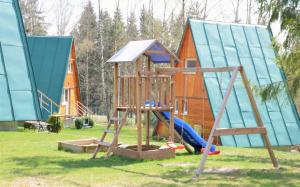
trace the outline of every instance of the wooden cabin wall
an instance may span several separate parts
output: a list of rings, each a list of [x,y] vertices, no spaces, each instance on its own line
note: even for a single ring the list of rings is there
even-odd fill
[[[176,116],[184,120],[190,124],[198,133],[206,139],[208,139],[209,134],[214,122],[214,120],[212,112],[208,98],[205,88],[203,84],[203,76],[199,73],[180,73],[175,76],[176,98],[178,105],[178,112]],[[185,63],[187,59],[196,59],[196,67],[200,67],[194,45],[191,32],[189,26],[185,33],[179,53],[179,57],[180,61],[175,67],[185,67]],[[165,136],[167,133],[166,127],[163,127],[163,125],[159,124],[157,129],[157,133],[162,136]],[[183,114],[183,101],[186,97],[188,107],[187,114]],[[214,142],[217,143],[217,141]]]
[[[70,56],[69,61],[69,65],[71,65],[71,69],[72,69],[71,73],[68,72],[68,69],[67,71],[65,80],[64,85],[64,89],[68,89],[70,90],[69,93],[70,103],[69,101],[70,114],[68,115],[76,116],[80,115],[77,110],[76,105],[77,102],[81,102],[80,93],[80,88],[79,83],[78,72],[76,62],[76,54],[74,42],[73,42]],[[67,114],[66,113],[66,106],[62,105],[61,105],[60,109],[60,113],[63,115]]]

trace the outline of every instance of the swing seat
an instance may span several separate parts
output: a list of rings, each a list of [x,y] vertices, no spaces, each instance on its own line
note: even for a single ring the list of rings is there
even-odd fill
[[[181,144],[179,145],[177,145],[173,142],[167,142],[167,147],[168,145],[169,149],[174,150],[180,149],[184,149],[185,147],[185,146]]]
[[[216,150],[212,152],[207,153],[209,154],[207,155],[216,155],[220,154],[220,150]],[[201,148],[201,153],[203,154],[205,152],[205,148]]]

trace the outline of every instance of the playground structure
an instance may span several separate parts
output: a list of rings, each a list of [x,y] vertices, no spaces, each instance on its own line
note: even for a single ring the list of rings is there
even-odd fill
[[[171,149],[159,149],[159,147],[150,144],[150,112],[152,112],[169,127],[169,141],[174,141],[175,135],[182,139],[187,151],[191,152],[187,145],[188,144],[192,145],[195,149],[202,149],[204,153],[198,173],[199,175],[203,170],[207,156],[215,151],[215,146],[212,144],[214,137],[229,135],[254,134],[261,134],[265,145],[268,151],[274,167],[278,166],[277,162],[270,144],[266,129],[261,119],[250,87],[244,71],[241,66],[233,67],[205,68],[175,68],[174,65],[179,62],[176,56],[163,47],[160,43],[155,40],[148,40],[144,41],[133,41],[129,43],[112,57],[107,63],[114,63],[114,113],[110,121],[99,142],[99,144],[93,155],[94,159],[102,146],[107,146],[106,158],[110,156],[111,152],[114,154],[139,159],[159,159],[173,157],[175,156],[175,151]],[[190,72],[211,73],[222,72],[229,73],[230,79],[226,93],[223,99],[216,119],[214,123],[207,142],[194,132],[190,125],[174,116],[175,104],[175,88],[174,77],[177,73]],[[227,103],[237,77],[239,73],[248,95],[254,115],[258,127],[223,129],[218,128]],[[138,139],[136,145],[126,147],[118,146],[118,137],[122,128],[125,124],[129,112],[135,113]],[[127,63],[134,63],[134,75],[123,74],[119,66]],[[146,116],[146,141],[143,145],[142,138],[142,125],[141,116],[144,112]],[[105,142],[104,140],[108,132],[114,134],[113,142]],[[151,62],[155,65],[168,62],[169,67],[151,67]],[[119,112],[123,112],[122,118],[119,118]],[[114,124],[114,130],[109,129]],[[143,62],[142,56],[146,57]],[[197,147],[198,139],[200,142]]]
[[[101,146],[108,146],[106,157],[112,152],[117,155],[120,155],[138,159],[158,159],[174,157],[176,151],[168,149],[159,149],[159,147],[150,144],[150,112],[170,112],[171,116],[169,120],[170,127],[169,128],[170,133],[169,140],[173,142],[174,138],[174,84],[171,76],[163,75],[156,75],[153,70],[152,64],[168,63],[172,67],[174,67],[175,62],[178,61],[177,57],[166,49],[158,42],[154,40],[149,40],[145,41],[134,41],[130,42],[110,59],[106,62],[114,64],[114,112],[107,127],[100,140],[98,148],[95,151],[93,158],[95,158]],[[119,134],[126,121],[127,115],[132,112],[134,112],[136,117],[137,135],[138,135],[137,144],[126,148],[117,147]],[[132,74],[125,74],[120,67],[125,64],[134,63],[134,70]],[[144,145],[142,141],[142,112],[146,115],[145,119],[146,131],[146,140]],[[104,142],[107,133],[115,133],[112,142]],[[119,120],[119,113],[122,112],[123,116]],[[109,130],[113,123],[114,127],[114,130]],[[147,58],[142,58],[143,56]]]

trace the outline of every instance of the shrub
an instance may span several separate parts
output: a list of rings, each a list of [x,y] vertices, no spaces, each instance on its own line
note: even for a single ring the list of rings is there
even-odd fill
[[[94,125],[94,120],[92,118],[88,117],[83,117],[83,120],[82,120],[84,123],[85,125],[87,122],[89,127],[93,127]]]
[[[92,118],[88,117],[80,117],[82,118],[77,118],[75,121],[75,125],[76,129],[81,129],[83,128],[85,124],[89,124],[86,126],[91,127],[95,126],[94,125],[94,122]]]
[[[59,118],[61,117],[50,116],[48,120],[49,126],[48,124],[47,129],[49,132],[53,132],[56,133],[60,132],[63,126],[63,123],[61,119]]]
[[[76,130],[77,129],[81,129],[83,126],[83,122],[82,118],[76,118],[75,123]]]

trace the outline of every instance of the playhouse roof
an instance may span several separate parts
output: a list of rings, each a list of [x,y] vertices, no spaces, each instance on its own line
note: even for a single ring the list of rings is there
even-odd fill
[[[45,94],[56,103],[60,104],[63,87],[69,60],[69,57],[73,40],[73,38],[68,36],[32,36],[27,37],[31,58],[33,64],[34,76],[35,74],[37,88]],[[47,119],[49,114],[45,111],[42,111],[43,119]],[[59,108],[54,107],[54,111],[58,112]]]
[[[258,86],[285,81],[284,75],[280,70],[275,63],[275,52],[271,46],[271,33],[266,27],[249,25],[229,24],[208,22],[196,20],[188,20],[188,26],[190,27],[195,47],[201,67],[210,67],[243,66],[251,84]],[[300,144],[300,126],[298,113],[293,102],[289,97],[286,91],[282,91],[274,100],[263,102],[257,94],[255,97],[259,111],[267,130],[272,145],[289,145]],[[250,103],[240,77],[238,77],[233,91],[231,95],[221,122],[221,128],[240,128],[257,126],[252,111]],[[224,96],[230,77],[230,73],[204,73],[205,80],[205,84],[214,116],[216,117],[223,96]],[[222,145],[239,146],[247,147],[252,146],[262,146],[263,142],[260,135],[238,135],[234,136],[221,136]]]
[[[25,32],[20,11],[19,5],[17,0],[1,0],[0,5],[0,76],[0,121],[13,121],[36,120],[40,119],[40,111],[33,73],[31,61],[30,61],[28,48],[26,40]]]
[[[171,52],[167,49],[159,42],[156,40],[142,40],[138,41],[131,41],[128,43],[122,48],[106,62],[113,63],[123,63],[127,62],[132,63],[136,61],[141,55],[145,54],[145,55],[150,57],[151,61],[154,63],[169,63],[170,61],[170,57],[173,56],[176,63],[177,61],[178,63],[178,59],[175,54]]]

